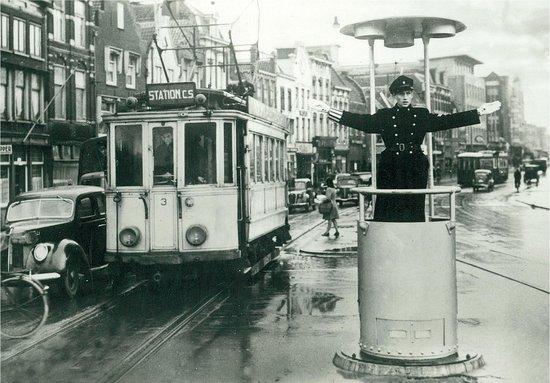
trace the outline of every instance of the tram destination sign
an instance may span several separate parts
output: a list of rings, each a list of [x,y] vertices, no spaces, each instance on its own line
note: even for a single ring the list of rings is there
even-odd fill
[[[146,90],[148,105],[152,107],[161,107],[165,108],[186,106],[195,104],[196,86],[195,82],[179,82],[177,83],[148,84]]]

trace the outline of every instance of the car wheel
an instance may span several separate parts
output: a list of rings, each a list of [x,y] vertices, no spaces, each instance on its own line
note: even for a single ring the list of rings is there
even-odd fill
[[[78,261],[73,258],[69,258],[66,265],[66,268],[62,276],[62,282],[64,291],[67,296],[72,299],[76,297],[80,293],[81,289],[80,266]]]

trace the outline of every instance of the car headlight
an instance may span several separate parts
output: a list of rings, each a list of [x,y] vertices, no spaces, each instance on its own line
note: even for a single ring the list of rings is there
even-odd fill
[[[34,249],[33,250],[33,256],[36,262],[43,262],[47,257],[50,251],[50,247],[46,244],[41,243],[41,244],[36,245]]]
[[[207,237],[207,233],[205,228],[201,226],[196,225],[191,227],[186,231],[186,238],[189,244],[193,245],[194,246],[198,246],[204,243]]]
[[[137,245],[139,243],[140,239],[140,232],[138,228],[134,227],[129,227],[122,229],[119,234],[119,239],[122,244],[123,245],[127,247],[133,247]]]

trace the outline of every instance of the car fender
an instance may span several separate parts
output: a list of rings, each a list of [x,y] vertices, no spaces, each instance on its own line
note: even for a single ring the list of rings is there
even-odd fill
[[[84,250],[76,241],[69,239],[65,239],[60,242],[52,255],[52,260],[57,267],[59,271],[64,271],[66,267],[67,262],[70,257],[74,257],[79,260],[82,265],[85,266],[86,270],[90,270],[90,265],[88,259]]]

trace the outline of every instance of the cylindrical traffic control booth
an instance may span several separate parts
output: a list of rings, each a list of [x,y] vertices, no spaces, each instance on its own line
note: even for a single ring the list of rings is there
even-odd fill
[[[362,210],[358,222],[358,292],[360,323],[360,347],[362,352],[371,356],[395,359],[422,360],[446,357],[457,353],[457,302],[455,248],[455,193],[460,191],[460,187],[435,187],[431,189],[401,189],[397,190],[364,188],[356,188],[363,200],[365,194],[407,195],[414,194],[448,194],[450,201],[450,217],[432,218],[426,222],[388,222],[366,221]]]

